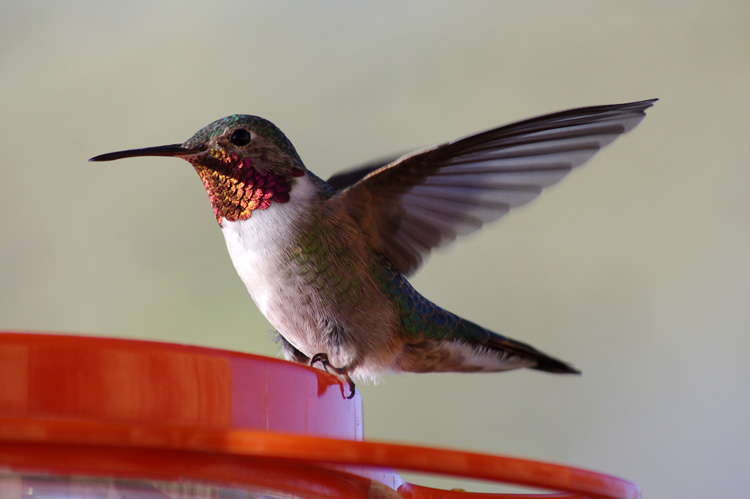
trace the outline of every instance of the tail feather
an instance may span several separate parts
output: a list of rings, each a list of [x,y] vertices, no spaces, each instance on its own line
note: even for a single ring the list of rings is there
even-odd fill
[[[504,337],[488,331],[490,336],[484,345],[492,349],[504,351],[528,360],[534,361],[536,365],[530,366],[530,369],[557,374],[581,374],[581,372],[567,363],[558,359],[552,357],[524,343]]]
[[[581,374],[581,371],[575,368],[569,364],[546,354],[525,343],[502,336],[464,319],[464,332],[467,333],[467,339],[473,343],[480,345],[490,350],[496,351],[505,355],[511,355],[526,360],[534,362],[529,368],[535,370],[558,374]]]

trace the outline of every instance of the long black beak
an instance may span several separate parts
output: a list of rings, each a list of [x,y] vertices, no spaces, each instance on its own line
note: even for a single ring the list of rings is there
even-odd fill
[[[174,144],[170,145],[160,146],[121,151],[103,154],[94,157],[88,160],[97,162],[102,161],[108,161],[131,157],[152,156],[163,156],[170,157],[185,156],[201,152],[204,148],[187,148],[180,144]]]

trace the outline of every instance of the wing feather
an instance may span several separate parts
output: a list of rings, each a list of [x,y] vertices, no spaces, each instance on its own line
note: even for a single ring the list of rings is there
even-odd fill
[[[580,108],[533,118],[476,134],[402,157],[377,169],[370,167],[336,177],[339,189],[330,201],[342,203],[350,216],[356,220],[371,245],[391,262],[395,269],[407,275],[413,273],[432,249],[449,243],[459,235],[467,234],[503,216],[511,209],[529,202],[541,193],[542,189],[558,182],[573,169],[588,161],[597,151],[634,127],[644,118],[646,109],[654,104],[654,99],[635,103]]]

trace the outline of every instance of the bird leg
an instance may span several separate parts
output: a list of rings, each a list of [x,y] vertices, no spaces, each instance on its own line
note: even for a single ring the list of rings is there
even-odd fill
[[[317,353],[311,359],[309,364],[312,368],[319,361],[322,365],[324,370],[328,373],[332,372],[340,377],[348,383],[350,390],[350,394],[344,398],[350,399],[354,397],[355,391],[355,385],[345,368],[338,368],[330,364],[330,362],[326,353]],[[343,386],[342,388],[342,394],[343,392]]]

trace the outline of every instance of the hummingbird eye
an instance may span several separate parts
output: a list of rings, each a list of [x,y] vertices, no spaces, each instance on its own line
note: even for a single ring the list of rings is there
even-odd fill
[[[233,131],[229,139],[231,143],[235,145],[240,147],[245,146],[250,143],[251,139],[251,133],[244,129],[238,129]]]

